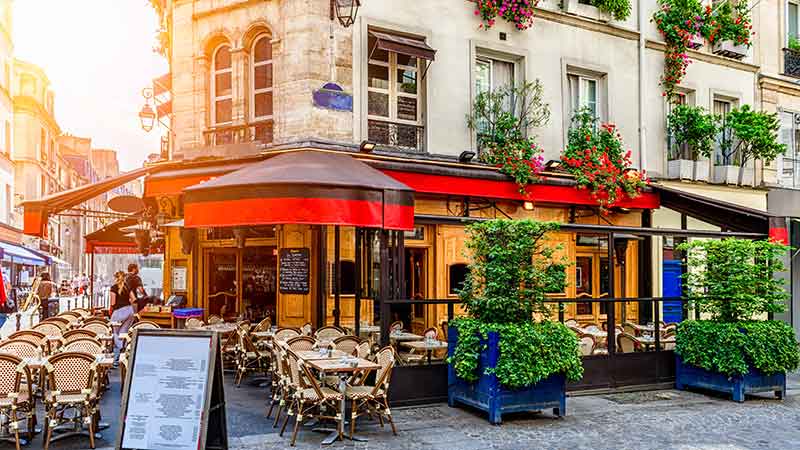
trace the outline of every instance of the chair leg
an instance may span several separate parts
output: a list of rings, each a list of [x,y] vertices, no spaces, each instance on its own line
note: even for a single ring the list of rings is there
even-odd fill
[[[93,449],[95,448],[94,423],[94,418],[91,412],[91,408],[88,404],[85,408],[85,412],[86,416],[84,417],[89,417],[88,425],[89,431],[90,448]]]
[[[16,413],[17,412],[12,408],[10,416],[11,423],[14,428],[16,450],[20,450],[20,443],[19,428],[18,419]]]
[[[283,408],[283,400],[281,400],[278,405],[278,408],[273,425],[273,428],[276,428],[279,422],[280,414]]]
[[[384,412],[386,413],[387,420],[390,424],[392,431],[395,436],[397,435],[397,431],[393,420],[391,414],[388,404],[387,400],[385,397],[383,400],[383,405],[385,408]]]
[[[295,446],[297,434],[301,423],[302,421],[302,406],[301,404],[298,408],[298,413],[296,417],[292,436],[291,443],[290,445],[293,447]]]
[[[351,438],[355,433],[355,428],[357,417],[358,417],[357,412],[357,408],[356,399],[352,400],[351,411],[350,433]]]
[[[282,437],[285,430],[288,424],[289,420],[292,415],[293,407],[291,404],[287,411],[286,417],[284,420],[283,424],[279,433],[280,434],[278,435]]]
[[[270,399],[270,405],[266,415],[266,418],[270,418],[271,415],[276,401],[274,397]]]
[[[48,414],[46,418],[45,426],[46,430],[45,435],[44,450],[48,450],[49,448],[50,441],[52,434],[52,428],[50,425],[50,421],[55,419],[55,415],[53,414]]]

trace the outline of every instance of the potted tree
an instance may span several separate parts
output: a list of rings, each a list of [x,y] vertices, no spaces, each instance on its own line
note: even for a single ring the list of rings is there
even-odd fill
[[[773,392],[780,398],[784,398],[786,387],[786,372],[795,370],[800,363],[800,353],[794,331],[791,326],[779,321],[763,320],[769,314],[783,311],[788,294],[783,285],[783,279],[775,279],[775,274],[786,270],[781,261],[789,247],[770,241],[755,241],[735,239],[700,241],[681,244],[677,249],[687,252],[689,268],[684,276],[688,288],[690,304],[699,309],[705,320],[685,321],[678,325],[676,339],[676,388],[682,390],[692,386],[732,394],[734,401],[743,402],[746,394],[761,392]]]
[[[709,169],[708,160],[698,160],[699,155],[710,155],[713,149],[714,140],[718,130],[716,118],[700,107],[685,105],[675,105],[667,118],[668,146],[668,177],[675,179],[684,179],[700,181],[708,181]]]
[[[469,225],[467,247],[471,255],[470,270],[461,293],[468,316],[452,321],[449,331],[448,401],[450,406],[460,403],[488,412],[490,423],[499,424],[504,413],[552,408],[557,416],[565,415],[566,399],[565,392],[567,380],[580,380],[583,372],[576,335],[561,323],[551,320],[552,313],[544,301],[546,293],[563,290],[565,286],[565,263],[554,258],[555,248],[546,246],[545,234],[558,229],[557,223],[526,220],[491,220]]]

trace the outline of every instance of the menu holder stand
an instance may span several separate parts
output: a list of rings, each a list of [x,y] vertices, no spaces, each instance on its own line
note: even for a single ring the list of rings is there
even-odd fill
[[[198,441],[193,447],[198,449],[213,450],[228,450],[227,424],[226,417],[222,360],[220,350],[219,336],[216,332],[201,330],[183,330],[143,329],[133,331],[129,371],[127,371],[121,403],[120,424],[115,450],[156,450],[160,447],[123,446],[128,428],[128,421],[130,397],[137,373],[136,367],[137,359],[137,349],[140,345],[139,339],[143,337],[176,338],[187,339],[187,345],[192,345],[191,338],[195,339],[194,345],[201,344],[207,346],[208,356],[204,373],[205,379],[203,397],[203,408],[198,421]],[[185,358],[185,353],[176,356]],[[135,432],[142,432],[141,428]]]

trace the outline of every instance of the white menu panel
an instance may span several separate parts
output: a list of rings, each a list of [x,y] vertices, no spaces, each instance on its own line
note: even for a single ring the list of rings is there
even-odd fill
[[[211,337],[193,336],[178,337],[174,336],[140,335],[137,341],[126,416],[124,420],[124,431],[121,448],[148,450],[197,450],[200,439],[202,414],[205,409],[206,391],[209,387],[209,373]]]

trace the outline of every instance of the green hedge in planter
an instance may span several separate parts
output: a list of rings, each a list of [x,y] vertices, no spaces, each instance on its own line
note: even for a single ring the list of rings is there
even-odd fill
[[[750,366],[758,369],[766,375],[793,371],[800,366],[800,352],[792,327],[782,322],[773,321],[718,322],[708,321],[685,321],[678,326],[675,351],[685,363],[730,376],[747,374]]]

